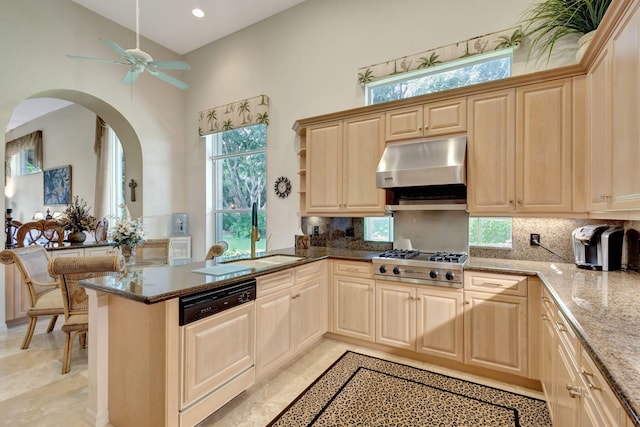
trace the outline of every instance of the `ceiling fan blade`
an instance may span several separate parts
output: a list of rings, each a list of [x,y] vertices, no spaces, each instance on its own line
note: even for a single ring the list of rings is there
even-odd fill
[[[100,39],[101,42],[112,49],[113,50],[128,61],[130,63],[136,62],[135,61],[135,59],[125,50],[116,43],[112,41],[105,39]]]
[[[185,62],[181,61],[152,61],[146,65],[153,67],[157,69],[162,69],[183,70],[191,70],[190,65]]]
[[[187,89],[188,85],[185,83],[173,77],[159,71],[151,69],[148,68],[150,74],[156,77],[177,87],[181,89]]]
[[[135,69],[130,69],[125,75],[122,81],[123,84],[133,84],[142,72]]]
[[[129,64],[125,62],[108,59],[97,58],[80,56],[72,55],[67,55],[68,58],[92,61],[103,62],[119,64],[125,65],[129,65]]]

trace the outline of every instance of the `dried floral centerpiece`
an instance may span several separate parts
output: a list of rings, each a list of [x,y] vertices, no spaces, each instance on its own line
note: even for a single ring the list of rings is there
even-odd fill
[[[132,219],[129,211],[126,205],[121,205],[122,211],[122,217],[118,219],[112,230],[112,240],[115,247],[121,248],[122,253],[129,264],[134,259],[136,246],[142,244],[144,237],[144,232],[142,218]]]
[[[90,209],[87,205],[87,202],[77,196],[75,196],[65,210],[60,220],[61,225],[70,232],[67,238],[70,243],[82,243],[85,241],[86,237],[85,231],[91,231],[95,230],[97,223],[97,219],[90,214]]]

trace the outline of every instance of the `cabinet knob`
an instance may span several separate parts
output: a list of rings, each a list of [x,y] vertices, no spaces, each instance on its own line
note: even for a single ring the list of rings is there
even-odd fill
[[[512,205],[514,204],[514,201],[513,200],[509,200],[509,204]]]
[[[545,314],[541,314],[541,316],[542,320],[546,321],[549,320],[548,316]]]
[[[471,304],[470,301],[465,301],[464,304],[466,305],[470,305]]]
[[[520,205],[522,204],[522,201],[521,200],[517,200],[517,204]]]

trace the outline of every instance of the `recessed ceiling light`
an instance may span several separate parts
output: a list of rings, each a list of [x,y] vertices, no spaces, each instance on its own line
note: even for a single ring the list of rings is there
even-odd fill
[[[201,9],[197,8],[196,8],[192,10],[192,14],[196,17],[200,18],[204,17],[205,14],[204,13]]]

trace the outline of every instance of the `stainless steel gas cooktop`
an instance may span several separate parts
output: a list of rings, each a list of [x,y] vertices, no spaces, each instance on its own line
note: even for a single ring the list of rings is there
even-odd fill
[[[467,254],[463,253],[435,252],[422,252],[417,250],[393,249],[382,253],[372,259],[375,269],[374,277],[378,279],[419,284],[457,288],[462,288],[463,282],[463,266],[467,259]]]

